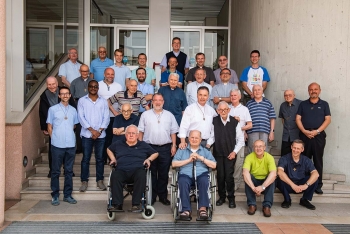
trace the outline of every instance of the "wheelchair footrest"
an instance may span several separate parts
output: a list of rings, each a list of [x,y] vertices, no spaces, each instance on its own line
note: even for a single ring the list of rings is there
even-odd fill
[[[191,216],[185,217],[181,217],[180,215],[176,217],[175,220],[180,221],[191,221],[192,219],[192,217]]]
[[[197,216],[196,221],[212,221],[212,219],[213,218],[209,217],[205,219],[198,217]]]

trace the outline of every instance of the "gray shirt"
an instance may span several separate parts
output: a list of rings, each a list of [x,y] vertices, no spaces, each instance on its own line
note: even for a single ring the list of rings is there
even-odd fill
[[[237,84],[228,83],[226,84],[221,83],[221,84],[216,85],[214,86],[210,95],[210,99],[213,100],[215,96],[216,97],[226,97],[224,98],[230,97],[230,91],[233,89],[238,89],[238,88]],[[217,107],[217,104],[214,104],[214,109],[218,108]]]
[[[279,115],[279,119],[280,118],[284,119],[283,130],[282,141],[291,142],[295,140],[295,139],[299,139],[299,129],[296,124],[296,116],[300,102],[302,102],[298,99],[294,98],[294,99],[291,105],[288,104],[288,102],[283,102],[280,107]]]
[[[231,76],[229,82],[230,83],[234,84],[238,84],[239,82],[239,80],[235,71],[234,70],[229,68],[230,72],[231,72]],[[220,76],[221,68],[216,69],[214,72],[213,72],[216,79],[216,80],[215,84],[217,85],[222,83]]]
[[[70,87],[71,94],[74,99],[78,99],[88,94],[88,83],[93,79],[89,77],[85,80],[80,76],[72,81]]]

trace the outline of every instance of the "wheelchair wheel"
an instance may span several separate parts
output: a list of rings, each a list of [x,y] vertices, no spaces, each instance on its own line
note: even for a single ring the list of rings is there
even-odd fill
[[[146,204],[147,206],[151,206],[152,202],[152,184],[151,171],[149,170],[147,170],[146,185]]]
[[[170,198],[171,204],[171,209],[174,209],[176,202],[177,185],[177,173],[178,172],[174,171],[172,173],[172,181],[170,186],[170,190],[171,200]]]
[[[113,212],[108,212],[107,210],[107,215],[108,219],[112,221],[115,220],[116,214]]]
[[[155,215],[155,210],[153,206],[147,205],[143,212],[142,213],[143,218],[146,219],[152,219]]]
[[[174,204],[173,213],[173,217],[175,224],[177,221],[178,211],[178,207],[175,205]]]
[[[216,181],[216,177],[214,172],[211,172],[210,190],[211,195],[211,199],[212,211],[214,211],[216,207],[216,185],[217,187]]]

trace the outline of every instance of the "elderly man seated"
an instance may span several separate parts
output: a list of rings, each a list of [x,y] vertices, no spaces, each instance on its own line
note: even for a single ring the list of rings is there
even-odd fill
[[[134,183],[132,199],[132,208],[128,211],[135,212],[141,212],[142,210],[140,206],[142,195],[144,193],[146,184],[146,174],[144,169],[144,165],[150,166],[150,163],[158,157],[158,153],[146,143],[142,141],[138,141],[139,131],[136,125],[129,125],[125,131],[125,140],[119,140],[112,143],[107,150],[107,153],[110,159],[110,164],[116,165],[116,170],[113,171],[110,180],[112,195],[112,207],[109,211],[123,211],[123,187],[125,183]]]
[[[216,168],[216,162],[213,156],[210,151],[206,149],[201,146],[201,132],[196,130],[192,130],[189,135],[189,145],[184,149],[179,149],[175,155],[172,162],[172,167],[180,167],[178,179],[178,184],[180,193],[180,197],[182,206],[182,210],[180,210],[180,219],[186,219],[190,218],[191,212],[191,208],[190,199],[189,195],[191,186],[194,185],[193,171],[193,161],[196,161],[196,172],[197,188],[199,193],[198,196],[199,217],[202,219],[207,219],[208,217],[207,209],[209,206],[208,188],[209,186],[209,172],[208,168]]]

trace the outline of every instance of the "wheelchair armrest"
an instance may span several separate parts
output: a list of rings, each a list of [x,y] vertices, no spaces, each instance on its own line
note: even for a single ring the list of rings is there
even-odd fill
[[[177,172],[181,171],[180,170],[180,167],[173,167],[171,168]]]

